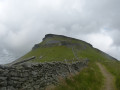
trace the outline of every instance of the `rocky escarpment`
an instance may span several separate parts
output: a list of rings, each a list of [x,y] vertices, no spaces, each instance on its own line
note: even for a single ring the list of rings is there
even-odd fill
[[[46,47],[57,46],[61,46],[74,47],[75,46],[83,48],[84,49],[88,47],[86,46],[92,47],[92,45],[88,43],[81,40],[80,40],[73,38],[62,35],[48,34],[46,35],[45,36],[43,39],[42,43],[38,44],[34,44],[36,45],[32,48],[32,50],[36,49],[40,47]]]
[[[58,77],[62,77],[65,78],[71,73],[75,74],[75,73],[80,71],[83,68],[87,66],[88,60],[84,60],[83,62],[78,61],[73,63],[57,62],[44,63],[34,64],[29,64],[25,63],[21,65],[13,66],[5,67],[7,66],[0,66],[0,90],[43,90],[48,86],[53,84],[54,85],[58,84],[59,80]]]

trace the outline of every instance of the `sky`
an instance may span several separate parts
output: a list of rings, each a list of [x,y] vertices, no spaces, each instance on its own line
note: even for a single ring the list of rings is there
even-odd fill
[[[120,33],[120,5],[120,0],[0,0],[0,64],[3,64],[11,62],[16,59],[23,55],[29,51],[30,51],[34,44],[41,42],[43,37],[48,33],[64,35],[80,39],[86,41],[90,43],[96,48],[98,48],[103,51],[107,53],[120,60],[120,39],[119,41]]]

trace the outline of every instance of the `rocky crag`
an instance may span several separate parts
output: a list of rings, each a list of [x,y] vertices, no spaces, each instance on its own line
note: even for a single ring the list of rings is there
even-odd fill
[[[31,64],[26,62],[22,64],[20,64],[9,66],[0,66],[0,90],[45,90],[46,87],[50,85],[57,85],[59,81],[58,77],[67,78],[67,76],[71,73],[75,74],[75,73],[80,71],[83,68],[87,66],[88,60],[83,60],[82,62],[78,61],[71,63],[67,63],[67,61],[63,62],[55,62],[43,63]]]
[[[32,50],[36,49],[40,47],[45,47],[58,46],[63,46],[72,47],[76,47],[74,46],[80,47],[84,49],[88,47],[86,46],[92,47],[92,45],[88,43],[81,40],[80,40],[73,38],[62,35],[48,34],[46,35],[45,36],[42,41],[42,43],[38,44],[35,45],[32,49]],[[80,44],[82,43],[86,43],[84,45]]]

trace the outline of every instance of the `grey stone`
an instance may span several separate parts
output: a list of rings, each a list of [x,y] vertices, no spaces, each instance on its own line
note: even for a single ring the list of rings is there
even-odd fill
[[[37,72],[36,71],[32,71],[32,75],[36,76],[37,74]]]
[[[58,77],[61,76],[62,78],[66,78],[69,74],[71,70],[71,73],[74,73],[80,71],[83,67],[87,66],[88,61],[87,59],[82,62],[76,61],[78,62],[70,63],[72,64],[61,62],[54,62],[46,63],[34,64],[30,66],[25,65],[27,64],[21,65],[17,65],[11,68],[12,67],[7,67],[7,68],[3,66],[1,66],[0,71],[0,90],[42,90],[42,89],[44,90],[46,86],[53,84],[56,85],[58,84],[58,79],[59,81]]]
[[[13,86],[9,86],[8,85],[7,90],[17,90],[19,89],[15,89]]]
[[[7,88],[5,87],[1,87],[0,90],[7,90]]]
[[[0,86],[4,86],[3,87],[7,86],[7,81],[6,80],[1,82],[0,81]]]
[[[3,81],[7,79],[7,77],[0,77],[0,81]]]
[[[37,90],[39,90],[40,86],[38,85],[34,85],[34,89]]]

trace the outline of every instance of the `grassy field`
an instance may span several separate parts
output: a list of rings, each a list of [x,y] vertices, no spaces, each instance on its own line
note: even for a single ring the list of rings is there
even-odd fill
[[[100,90],[101,86],[103,83],[103,77],[97,65],[94,63],[99,62],[105,65],[105,66],[115,77],[115,81],[117,89],[118,90],[120,90],[120,62],[113,60],[114,59],[110,57],[104,53],[94,48],[88,44],[83,41],[76,40],[74,39],[72,40],[68,38],[56,37],[55,36],[54,40],[57,40],[62,41],[62,40],[74,43],[80,43],[83,47],[75,47],[74,45],[74,53],[72,47],[62,46],[44,47],[40,47],[31,51],[24,56],[19,59],[20,60],[22,60],[34,56],[37,58],[32,61],[33,62],[43,62],[60,61],[64,61],[66,58],[68,61],[85,60],[83,59],[88,58],[90,62],[89,63],[88,67],[84,69],[78,74],[74,76],[74,75],[70,78],[66,78],[68,79],[64,80],[64,83],[60,83],[60,85],[54,89],[59,90]],[[38,45],[43,45],[48,41],[53,40],[50,38],[47,39]],[[43,57],[41,60],[40,57],[43,56]],[[83,48],[84,46],[86,48]]]

